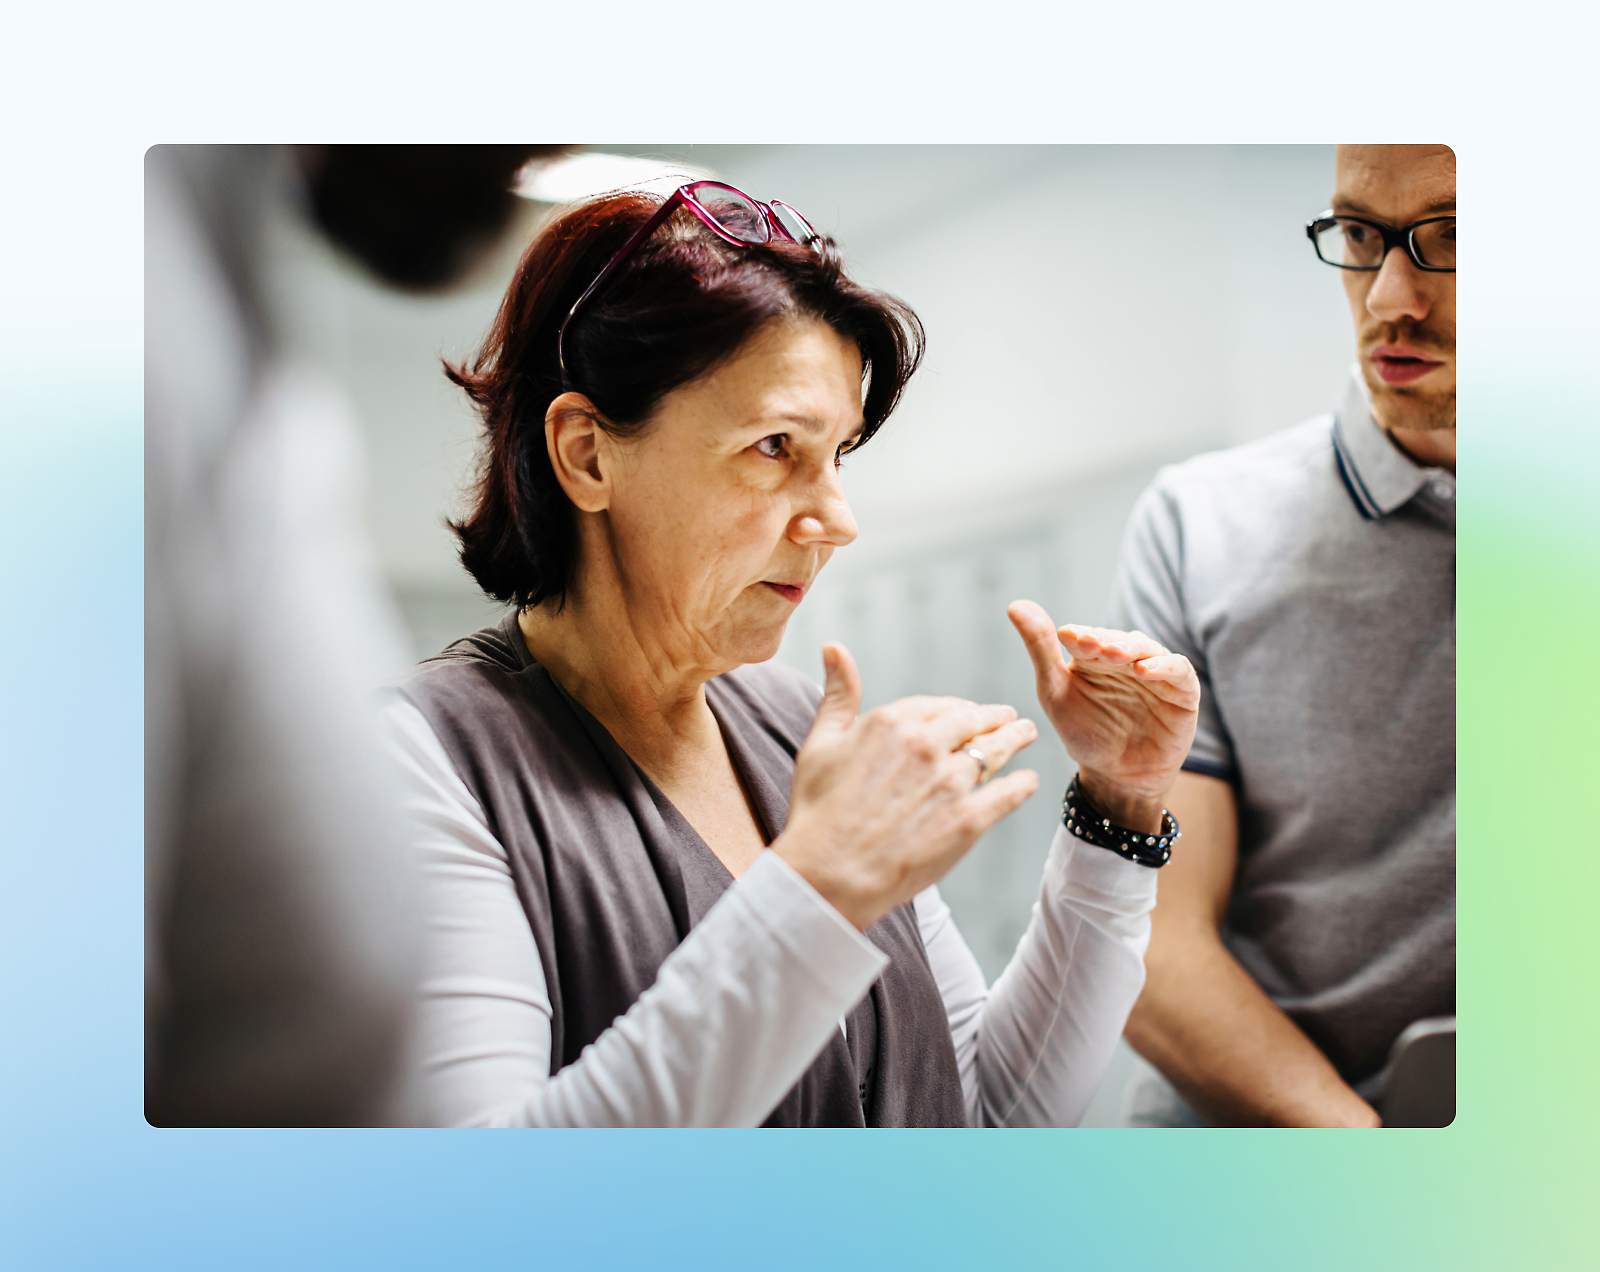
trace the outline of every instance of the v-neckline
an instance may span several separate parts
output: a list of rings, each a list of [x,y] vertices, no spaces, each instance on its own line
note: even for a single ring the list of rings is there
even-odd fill
[[[730,729],[710,690],[711,682],[706,683],[706,702],[717,726],[737,781],[757,822],[764,849],[770,846],[776,836],[772,829],[774,820],[768,784],[757,780],[753,759],[735,730]],[[620,753],[626,758],[655,803],[669,822],[674,822],[725,879],[725,886],[731,886],[736,878],[695,827],[659,786],[596,717],[583,708],[597,728],[601,729]],[[568,693],[568,699],[580,706]]]
[[[721,886],[717,888],[719,894],[736,880],[731,871],[679,809],[591,711],[562,685],[557,677],[531,654],[514,616],[507,622],[507,636],[513,639],[525,669],[536,668],[542,672],[591,735],[602,739],[624,760],[675,837],[683,842],[702,869],[709,869]],[[717,726],[736,776],[756,818],[765,848],[771,845],[787,818],[787,792],[777,792],[765,779],[743,739],[727,718],[727,703],[719,708],[720,687],[714,678],[705,684],[706,701]],[[696,922],[703,912],[691,905],[690,920]]]

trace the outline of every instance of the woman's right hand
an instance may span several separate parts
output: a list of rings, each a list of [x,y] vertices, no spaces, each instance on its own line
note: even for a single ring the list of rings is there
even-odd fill
[[[1038,734],[1035,726],[1008,706],[978,704],[955,698],[911,697],[858,716],[862,688],[854,661],[842,645],[829,644],[822,650],[828,678],[825,697],[809,735],[797,756],[788,825],[771,847],[860,931],[943,877],[988,829],[1021,805],[1037,789],[1038,775],[1026,769],[978,785],[979,765],[968,749],[979,748],[988,760],[987,772],[997,772]]]

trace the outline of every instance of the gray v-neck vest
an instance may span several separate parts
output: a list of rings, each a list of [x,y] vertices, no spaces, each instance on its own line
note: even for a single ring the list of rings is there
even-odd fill
[[[551,1074],[570,1063],[653,984],[662,963],[733,881],[707,845],[595,718],[530,657],[513,613],[498,625],[464,638],[412,670],[396,687],[423,713],[508,854],[513,878],[546,975],[551,1006]],[[835,1030],[820,1055],[767,1119],[766,1126],[964,1126],[965,1108],[945,1010],[910,905],[893,911],[865,934],[890,959],[886,970],[848,1019],[848,1040]],[[707,682],[706,696],[770,840],[786,825],[794,759],[821,701],[816,686],[786,668],[763,664],[743,667]]]

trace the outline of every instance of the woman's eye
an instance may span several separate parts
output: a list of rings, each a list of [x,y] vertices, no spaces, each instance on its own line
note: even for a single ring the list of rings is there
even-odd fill
[[[779,458],[783,452],[786,435],[779,434],[769,436],[762,439],[756,444],[756,449],[762,453],[772,458]]]

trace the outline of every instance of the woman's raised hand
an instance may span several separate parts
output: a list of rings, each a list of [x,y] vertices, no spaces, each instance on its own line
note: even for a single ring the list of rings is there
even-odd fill
[[[1025,770],[982,782],[1038,736],[1035,726],[1006,705],[981,705],[955,698],[911,697],[858,716],[862,689],[854,661],[842,645],[824,646],[828,689],[809,736],[797,756],[788,824],[772,847],[861,931],[944,876],[983,833],[1023,803],[1038,786],[1037,774]],[[981,751],[986,765],[967,752]]]
[[[1023,638],[1035,668],[1039,702],[1080,770],[1080,782],[1090,800],[1119,825],[1153,833],[1159,829],[1163,802],[1193,741],[1200,698],[1199,680],[1190,662],[1141,633],[1080,626],[1055,627],[1049,615],[1035,602],[1023,600],[1011,604],[1007,613]]]

